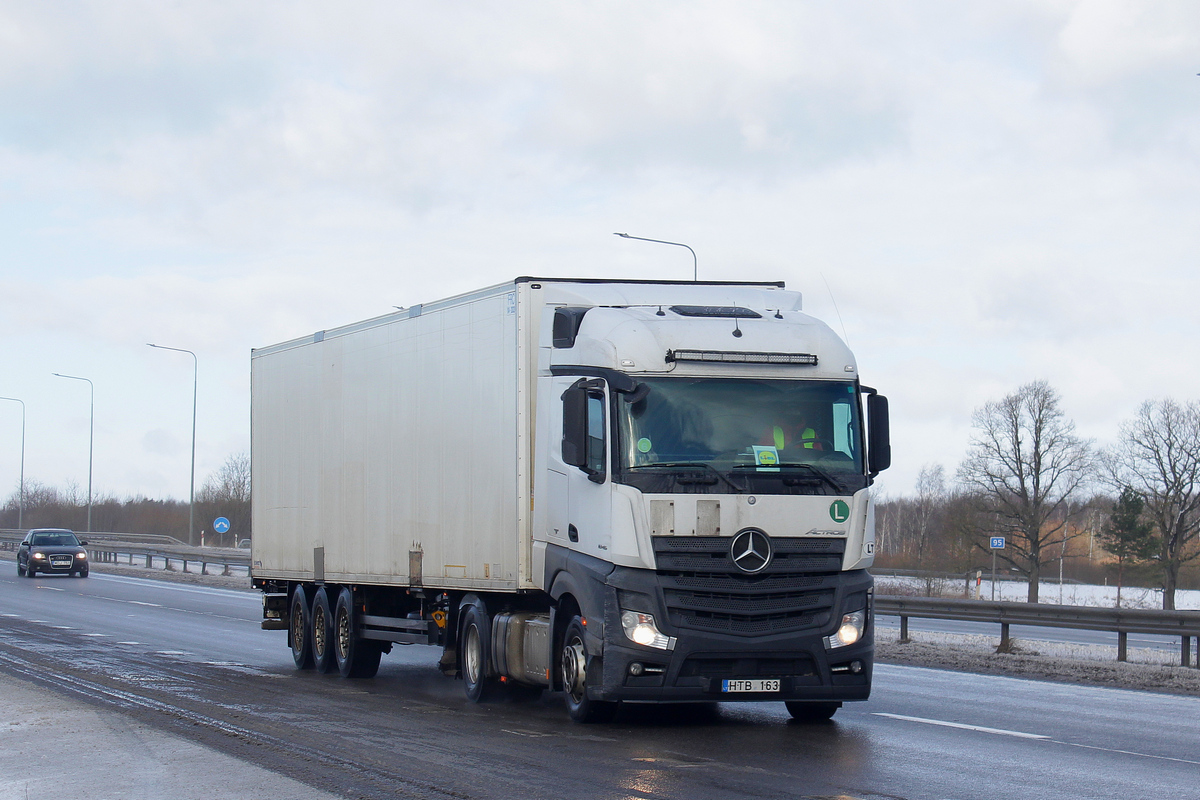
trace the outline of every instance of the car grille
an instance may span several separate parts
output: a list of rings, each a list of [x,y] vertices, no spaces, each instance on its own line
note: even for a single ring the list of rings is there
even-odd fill
[[[772,678],[816,675],[815,663],[808,657],[783,658],[773,657],[758,658],[742,656],[732,657],[709,656],[686,658],[680,670],[679,677],[709,677],[713,678],[736,677],[757,677]]]
[[[50,555],[48,559],[50,567],[54,569],[70,569],[73,564],[73,557],[70,555]]]
[[[658,574],[670,620],[677,628],[747,636],[793,632],[826,627],[830,621],[846,542],[839,538],[816,539],[772,538],[773,555],[770,565],[758,574],[746,574],[736,567],[729,556],[730,537],[653,537]]]

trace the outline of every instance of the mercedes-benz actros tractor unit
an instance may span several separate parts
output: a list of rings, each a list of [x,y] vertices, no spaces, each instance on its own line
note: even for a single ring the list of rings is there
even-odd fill
[[[395,643],[439,646],[441,670],[460,679],[473,702],[504,691],[561,691],[571,718],[583,722],[609,720],[621,702],[783,701],[796,719],[828,719],[843,702],[868,698],[873,665],[872,577],[874,546],[872,480],[890,464],[887,400],[861,382],[853,354],[828,326],[802,311],[800,295],[781,284],[526,278],[255,350],[252,354],[252,580],[264,594],[264,629],[285,629],[297,667],[369,678]]]

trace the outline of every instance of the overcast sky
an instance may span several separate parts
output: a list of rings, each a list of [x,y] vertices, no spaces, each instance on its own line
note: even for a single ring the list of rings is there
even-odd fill
[[[95,385],[94,493],[187,499],[193,367],[189,355],[147,348],[147,342],[194,350],[199,360],[197,483],[249,444],[249,350],[522,275],[690,279],[692,262],[686,250],[616,238],[612,231],[685,242],[696,250],[702,280],[781,280],[805,294],[805,308],[847,335],[865,381],[891,397],[894,465],[881,484],[890,496],[910,493],[922,465],[941,463],[951,475],[965,452],[973,409],[1034,379],[1048,379],[1082,434],[1108,444],[1141,401],[1154,398],[1200,399],[1200,3],[1139,0],[964,2],[355,2],[0,2],[0,393],[27,403],[25,480],[87,492],[89,386],[50,373],[88,377]],[[0,498],[17,492],[21,406],[0,400]]]

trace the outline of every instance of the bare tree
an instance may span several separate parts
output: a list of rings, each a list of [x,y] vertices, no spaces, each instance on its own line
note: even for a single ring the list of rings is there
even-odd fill
[[[251,534],[250,524],[251,471],[249,454],[242,452],[230,456],[220,468],[208,478],[196,498],[203,519],[213,520],[217,516],[225,516],[230,522],[229,535],[217,534],[216,542],[234,544],[242,538],[249,538]]]
[[[1181,404],[1171,399],[1143,402],[1134,417],[1121,425],[1119,442],[1106,450],[1105,461],[1110,480],[1117,486],[1131,486],[1143,497],[1146,510],[1160,537],[1159,565],[1162,571],[1163,609],[1175,609],[1175,595],[1180,568],[1186,563],[1200,556],[1198,537],[1200,533],[1200,402]]]
[[[1091,442],[1074,435],[1075,425],[1064,417],[1057,392],[1044,380],[1025,384],[1001,400],[988,403],[973,413],[974,433],[967,454],[958,471],[958,479],[977,497],[991,532],[1004,533],[1008,539],[1008,548],[997,555],[1029,580],[1028,602],[1037,603],[1042,565],[1056,560],[1052,547],[1061,547],[1071,532],[1067,502],[1088,480],[1094,461]]]

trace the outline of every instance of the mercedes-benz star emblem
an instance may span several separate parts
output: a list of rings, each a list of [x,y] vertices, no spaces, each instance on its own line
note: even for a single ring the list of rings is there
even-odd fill
[[[770,564],[772,557],[772,549],[770,539],[765,532],[756,528],[747,528],[738,532],[732,539],[730,549],[730,558],[737,567],[744,572],[752,574],[760,572]]]

